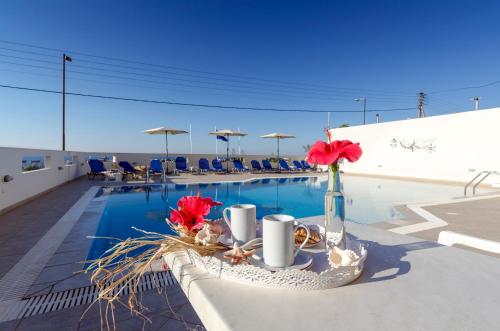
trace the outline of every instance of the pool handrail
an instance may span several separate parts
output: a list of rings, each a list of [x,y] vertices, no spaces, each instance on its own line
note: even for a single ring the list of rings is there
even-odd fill
[[[494,175],[500,175],[500,172],[496,171],[481,171],[470,181],[465,185],[464,190],[464,195],[466,198],[467,194],[467,190],[471,184],[472,185],[480,176],[483,176],[480,180],[475,183],[473,187],[473,195],[475,195],[476,190],[477,186],[483,182],[486,178],[493,174]]]

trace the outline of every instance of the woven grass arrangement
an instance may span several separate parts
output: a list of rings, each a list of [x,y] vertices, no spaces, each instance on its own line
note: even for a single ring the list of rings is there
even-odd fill
[[[203,256],[212,255],[219,251],[224,251],[228,248],[220,244],[205,246],[195,243],[194,236],[176,236],[144,231],[136,228],[132,228],[144,234],[140,237],[121,240],[111,248],[104,253],[102,257],[92,261],[88,261],[88,266],[84,272],[91,273],[91,280],[98,288],[98,296],[94,303],[99,303],[101,320],[101,325],[110,331],[116,329],[116,322],[114,312],[117,306],[127,307],[133,315],[141,318],[146,322],[151,322],[144,313],[148,309],[142,305],[139,290],[140,280],[143,275],[152,271],[152,264],[166,254],[190,248]],[[131,289],[127,297],[122,293],[126,287]],[[97,239],[108,239],[119,240],[114,238],[93,237]],[[83,313],[82,318],[90,308],[92,305]],[[139,250],[142,253],[136,254]],[[161,288],[157,291],[161,293]]]

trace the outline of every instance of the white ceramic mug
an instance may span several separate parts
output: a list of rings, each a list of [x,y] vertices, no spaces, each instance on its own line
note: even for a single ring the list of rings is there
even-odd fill
[[[293,265],[296,256],[309,240],[310,234],[308,227],[301,223],[296,221],[293,216],[285,215],[268,215],[263,217],[263,259],[265,264],[272,267],[284,268]],[[300,247],[295,250],[295,230],[299,227],[305,228],[307,236],[305,240]]]
[[[223,214],[224,220],[228,225],[231,231],[233,240],[238,242],[240,245],[245,243],[251,240],[256,238],[256,206],[251,204],[238,204],[224,209]],[[231,220],[229,220],[228,215],[226,214],[230,211]]]

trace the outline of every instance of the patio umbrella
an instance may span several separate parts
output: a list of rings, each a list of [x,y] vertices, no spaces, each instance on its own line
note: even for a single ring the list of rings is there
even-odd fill
[[[277,141],[277,149],[278,167],[278,171],[282,170],[279,162],[280,157],[279,150],[280,144],[279,146],[280,139],[296,138],[295,137],[295,136],[287,134],[281,133],[269,133],[271,134],[267,134],[260,137],[262,138],[271,139],[276,139]]]
[[[227,147],[226,152],[227,152],[226,161],[226,170],[228,174],[229,172],[229,137],[233,136],[237,136],[242,137],[240,136],[245,136],[248,134],[237,131],[233,131],[228,129],[223,129],[225,130],[219,130],[212,132],[209,133],[209,135],[213,135],[219,137],[224,137],[224,139],[227,143]]]
[[[151,134],[160,134],[165,135],[166,149],[166,158],[165,162],[167,170],[168,173],[168,162],[169,154],[168,139],[168,135],[186,134],[189,132],[182,130],[173,128],[163,127],[157,127],[159,128],[155,128],[143,131],[144,133]]]

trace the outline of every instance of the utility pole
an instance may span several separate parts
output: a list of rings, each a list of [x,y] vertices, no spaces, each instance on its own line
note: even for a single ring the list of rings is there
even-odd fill
[[[421,118],[425,117],[424,106],[424,102],[426,94],[424,92],[420,92],[419,94],[418,103],[418,117]]]
[[[367,98],[365,97],[361,97],[363,98],[357,98],[353,100],[357,102],[363,101],[363,125],[367,124],[366,123],[366,114]]]
[[[65,135],[65,74],[66,62],[72,62],[72,61],[71,57],[70,57],[65,54],[63,54],[63,74],[62,81],[63,79],[62,86],[63,84],[62,93],[62,150],[64,151],[66,150]]]
[[[479,110],[479,103],[481,98],[479,97],[475,97],[470,100],[474,101],[475,105],[475,109],[476,111]]]

